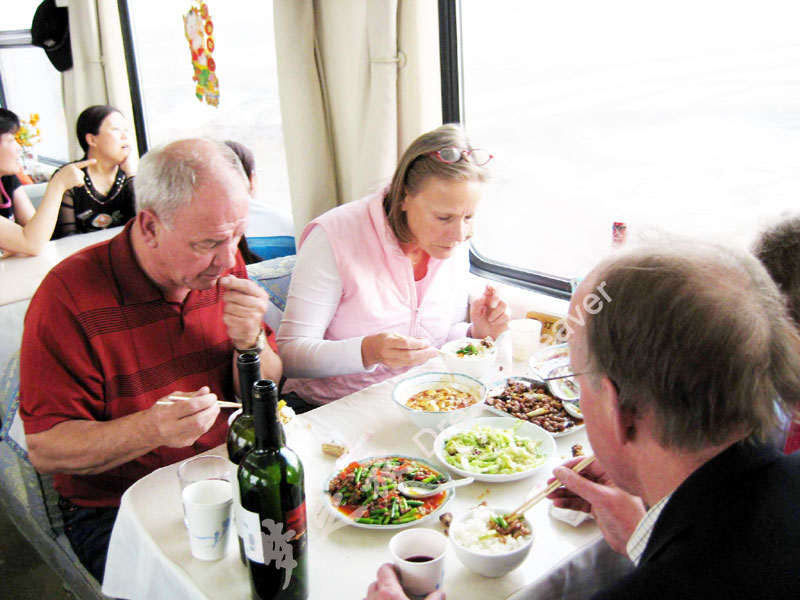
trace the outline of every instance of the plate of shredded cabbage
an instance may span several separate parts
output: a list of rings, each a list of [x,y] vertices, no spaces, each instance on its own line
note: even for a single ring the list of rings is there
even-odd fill
[[[504,482],[518,480],[531,476],[547,462],[556,452],[556,444],[552,435],[536,425],[511,417],[484,417],[461,422],[442,431],[435,440],[434,451],[438,460],[450,470],[464,477],[471,476],[480,481],[493,482]]]

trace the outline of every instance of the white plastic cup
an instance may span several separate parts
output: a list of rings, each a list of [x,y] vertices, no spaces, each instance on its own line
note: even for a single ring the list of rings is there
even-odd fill
[[[535,319],[527,319],[520,319],[509,321],[509,329],[511,334],[512,352],[515,361],[527,361],[533,353],[537,351],[539,347],[542,327],[542,323]]]
[[[444,574],[445,557],[448,545],[446,537],[439,532],[429,529],[408,529],[393,536],[389,545],[402,587],[408,595],[422,597],[440,588],[443,582]]]
[[[187,519],[191,553],[197,559],[207,561],[219,560],[224,557],[229,533],[232,523],[232,492],[229,482],[217,479],[208,479],[189,484],[182,492],[182,499]]]
[[[181,493],[188,486],[193,483],[206,480],[218,480],[229,481],[231,477],[231,464],[229,460],[220,456],[212,455],[199,455],[184,461],[178,468],[178,476]],[[184,506],[184,524],[188,527],[185,508]]]

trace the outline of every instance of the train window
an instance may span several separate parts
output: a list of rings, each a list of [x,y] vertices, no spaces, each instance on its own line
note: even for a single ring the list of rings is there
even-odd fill
[[[48,60],[43,50],[37,47],[4,48],[0,49],[0,70],[7,107],[24,120],[29,120],[32,113],[39,115],[40,142],[34,146],[40,160],[60,164],[68,161],[68,139],[72,132],[68,133],[62,104],[60,72],[56,71]]]
[[[3,17],[2,24],[2,29],[6,31],[30,30],[31,24],[36,9],[42,0],[16,0],[12,3],[6,3],[2,10]]]
[[[798,32],[800,5],[794,0],[772,0],[760,3],[682,0],[659,4],[634,0],[576,0],[561,3],[542,0],[510,0],[502,3],[460,0],[464,118],[470,137],[493,154],[493,178],[484,201],[474,242],[479,252],[497,261],[564,277],[582,276],[611,247],[613,222],[627,223],[627,237],[653,236],[660,231],[747,244],[764,223],[797,206],[800,189],[800,84]]]
[[[0,34],[0,95],[5,107],[15,112],[21,119],[28,120],[33,113],[39,115],[40,142],[34,147],[41,161],[55,164],[68,161],[68,133],[63,109],[61,76],[51,65],[42,49],[30,45],[30,29],[33,16],[41,0],[20,0],[3,7],[3,19]]]
[[[185,33],[183,18],[193,3],[164,2],[160,0],[137,0],[128,4],[144,108],[148,142],[151,146],[188,136],[208,136],[220,139],[231,139],[244,143],[255,152],[259,181],[259,201],[290,211],[289,192],[279,102],[271,1],[253,0],[208,3],[213,39],[212,56],[219,82],[219,104],[215,107],[197,98],[190,46]]]

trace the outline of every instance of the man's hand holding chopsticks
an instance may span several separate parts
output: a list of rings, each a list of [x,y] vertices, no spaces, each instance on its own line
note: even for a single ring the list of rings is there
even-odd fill
[[[219,413],[220,409],[217,403],[217,395],[211,392],[209,387],[204,386],[191,394],[180,394],[174,393],[166,398],[158,401],[149,411],[151,417],[152,429],[159,441],[155,446],[165,446],[178,448],[191,445],[213,425]],[[178,401],[170,400],[177,395],[186,396]]]
[[[596,519],[605,539],[616,552],[626,554],[627,542],[646,511],[643,501],[619,488],[611,479],[601,464],[595,461],[579,474],[570,469],[582,459],[576,457],[553,469],[554,477],[548,480],[548,484],[557,478],[564,485],[548,496],[556,507],[576,510],[592,514]]]

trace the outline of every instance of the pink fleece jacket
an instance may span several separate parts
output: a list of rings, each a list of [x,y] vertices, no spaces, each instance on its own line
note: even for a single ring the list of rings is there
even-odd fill
[[[413,337],[425,338],[438,347],[447,340],[454,318],[455,294],[466,294],[466,279],[468,275],[468,247],[463,243],[452,257],[444,260],[430,258],[427,273],[422,280],[415,282],[411,263],[403,252],[387,221],[382,204],[382,193],[330,210],[313,221],[304,229],[299,241],[300,247],[313,227],[323,227],[333,250],[342,286],[342,298],[324,337],[328,340],[339,340],[390,331]],[[317,379],[290,379],[284,389],[295,391],[308,402],[316,404],[327,403],[407,370],[379,365],[371,371]]]

